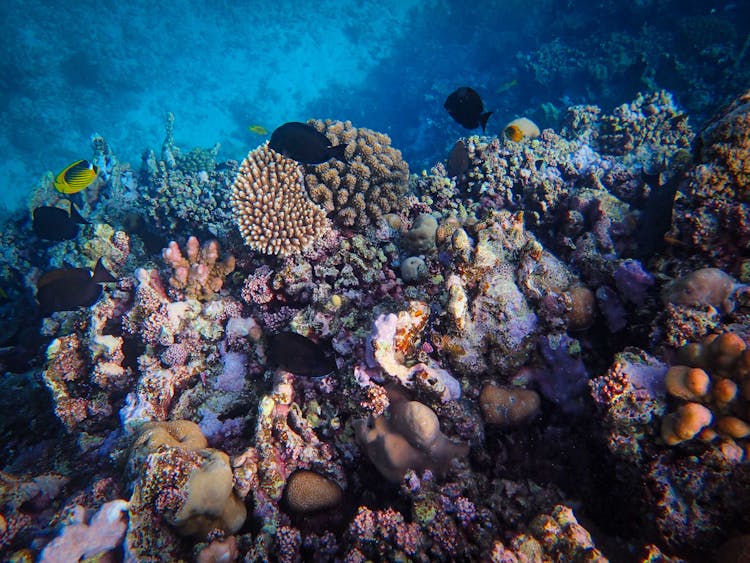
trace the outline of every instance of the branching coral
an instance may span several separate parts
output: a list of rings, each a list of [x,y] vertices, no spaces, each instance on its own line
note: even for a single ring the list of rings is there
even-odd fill
[[[277,153],[264,144],[249,153],[242,163],[233,185],[231,201],[235,220],[246,243],[254,250],[267,254],[287,255],[297,253],[309,247],[328,228],[324,211],[309,200],[306,194],[301,169],[298,163]]]
[[[619,106],[609,115],[602,116],[598,144],[602,153],[625,156],[632,161],[642,162],[645,170],[655,173],[665,170],[677,151],[689,151],[693,134],[687,123],[687,115],[676,108],[671,94],[663,90],[646,96],[639,94],[632,103]]]
[[[194,299],[205,301],[213,297],[215,293],[219,292],[226,276],[234,270],[235,264],[235,257],[231,255],[219,262],[219,244],[215,239],[204,243],[202,247],[196,237],[192,236],[186,242],[186,256],[183,256],[177,243],[173,240],[162,252],[162,256],[165,261],[174,271],[168,282],[173,294],[176,299]]]
[[[398,208],[400,199],[406,191],[408,180],[408,164],[402,159],[401,152],[391,147],[391,140],[387,135],[362,128],[354,128],[350,122],[312,120],[308,123],[327,136],[333,145],[346,144],[345,155],[348,162],[331,161],[315,166],[307,166],[305,179],[311,199],[325,208],[328,213],[332,213],[335,221],[345,226],[361,229],[371,224],[376,224],[382,216]]]

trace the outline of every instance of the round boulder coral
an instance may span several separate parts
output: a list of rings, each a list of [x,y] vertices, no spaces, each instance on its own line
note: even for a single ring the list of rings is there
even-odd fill
[[[479,403],[483,418],[485,422],[502,426],[509,426],[526,422],[539,414],[541,402],[539,395],[535,391],[527,389],[503,387],[492,384],[488,384],[483,387],[479,399]]]
[[[288,479],[284,493],[286,501],[291,511],[302,514],[334,507],[340,503],[342,498],[341,488],[334,482],[313,471],[303,470],[297,470]]]

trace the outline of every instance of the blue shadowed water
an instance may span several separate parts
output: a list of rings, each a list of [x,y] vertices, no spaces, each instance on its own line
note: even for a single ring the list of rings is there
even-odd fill
[[[517,114],[533,118],[543,127],[554,127],[560,112],[573,103],[599,104],[605,111],[632,98],[636,92],[669,89],[696,123],[748,84],[740,56],[747,35],[750,18],[747,3],[711,2],[472,2],[424,2],[397,0],[382,2],[171,2],[153,7],[147,2],[24,2],[9,0],[0,5],[0,116],[0,184],[3,205],[16,207],[46,171],[57,172],[73,160],[91,156],[89,137],[94,131],[104,136],[120,159],[137,165],[144,150],[161,146],[166,112],[175,113],[175,143],[187,147],[221,145],[220,159],[238,158],[265,139],[247,130],[253,124],[271,131],[283,122],[314,117],[344,120],[389,134],[415,172],[444,157],[457,136],[466,133],[441,107],[446,95],[460,85],[471,85],[481,93],[487,108],[494,111],[487,133],[496,133]]]

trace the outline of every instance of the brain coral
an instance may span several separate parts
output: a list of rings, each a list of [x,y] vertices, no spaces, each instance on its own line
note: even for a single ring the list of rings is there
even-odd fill
[[[376,221],[383,215],[395,210],[408,185],[408,164],[403,160],[400,152],[392,147],[389,136],[363,128],[354,128],[350,122],[309,120],[308,123],[327,136],[332,144],[346,144],[345,155],[349,163],[333,160],[314,166],[307,166],[305,179],[310,196],[314,202],[323,205],[328,212],[333,212],[335,221],[345,226],[361,229]]]
[[[249,153],[242,163],[232,188],[231,202],[235,218],[245,242],[254,250],[268,254],[288,255],[303,251],[317,239],[327,227],[325,212],[306,197],[301,170],[296,161],[284,157],[264,144]]]

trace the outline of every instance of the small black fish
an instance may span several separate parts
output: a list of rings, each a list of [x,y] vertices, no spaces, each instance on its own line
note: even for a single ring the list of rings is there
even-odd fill
[[[484,112],[482,99],[476,91],[469,87],[461,87],[449,95],[444,104],[445,108],[455,121],[467,129],[475,129],[481,125],[484,133],[488,119],[493,112]]]
[[[326,355],[321,345],[297,333],[291,332],[282,332],[268,337],[268,346],[267,355],[270,364],[278,366],[285,370],[300,376],[313,377],[323,377],[336,371],[337,367],[334,360]]]
[[[454,146],[449,156],[446,169],[448,178],[452,178],[455,177],[457,185],[463,184],[467,179],[466,175],[469,168],[469,155],[468,150],[465,144],[462,140],[458,140]]]
[[[33,214],[33,230],[37,236],[43,239],[55,241],[69,240],[77,237],[79,224],[88,224],[88,221],[82,217],[75,206],[71,203],[69,212],[59,207],[49,206],[44,206],[34,209]]]
[[[675,196],[685,176],[685,169],[678,169],[668,181],[662,185],[660,179],[660,174],[652,174],[642,173],[644,182],[650,186],[650,192],[644,208],[641,213],[638,224],[638,230],[635,237],[637,245],[633,255],[640,260],[646,260],[665,247],[665,236],[671,226]]]
[[[99,284],[117,281],[105,268],[100,257],[93,272],[86,268],[68,268],[58,269],[47,272],[40,277],[37,283],[37,298],[42,314],[47,315],[56,311],[67,311],[74,310],[79,307],[89,307],[97,301],[102,292],[102,288]]]
[[[299,122],[288,122],[277,128],[273,133],[269,142],[269,148],[303,164],[319,164],[334,158],[346,163],[345,152],[345,145],[332,146],[330,140],[323,134],[310,125]]]

